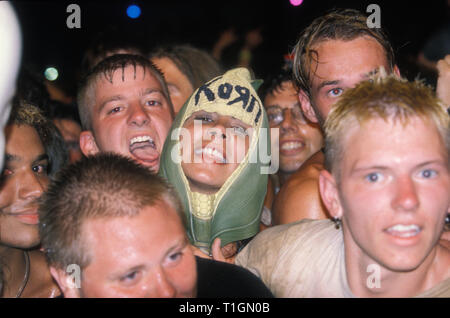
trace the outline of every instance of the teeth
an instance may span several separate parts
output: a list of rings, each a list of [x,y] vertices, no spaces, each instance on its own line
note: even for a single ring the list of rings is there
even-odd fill
[[[408,225],[398,224],[387,229],[387,232],[394,235],[402,237],[411,237],[417,235],[420,231],[420,227],[417,225]]]
[[[148,142],[146,141],[153,143],[153,141],[151,137],[149,136],[139,136],[132,138],[130,141],[130,146],[137,142]]]
[[[282,145],[281,149],[285,150],[289,150],[296,149],[302,147],[302,143],[300,142],[287,142]]]
[[[209,156],[214,158],[221,163],[226,163],[226,159],[224,158],[220,152],[215,149],[210,148],[206,148],[200,149],[196,149],[195,152],[196,155],[205,154]]]

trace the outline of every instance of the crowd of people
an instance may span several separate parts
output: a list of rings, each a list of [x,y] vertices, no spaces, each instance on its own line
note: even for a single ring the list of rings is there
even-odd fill
[[[450,53],[435,64],[439,75],[436,88],[402,78],[391,45],[383,29],[368,27],[366,15],[353,9],[337,9],[316,18],[307,28],[301,30],[290,61],[275,75],[259,80],[246,60],[229,67],[220,62],[220,49],[210,52],[185,44],[159,47],[145,53],[135,47],[98,43],[86,53],[74,106],[52,100],[47,86],[33,81],[32,73],[20,69],[19,60],[0,59],[8,71],[0,76],[0,104],[5,143],[0,145],[3,164],[0,193],[0,297],[198,297],[202,298],[239,297],[262,298],[283,297],[450,297]],[[12,35],[2,54],[17,56],[20,50],[14,13],[8,3],[0,3],[0,31]],[[17,77],[17,85],[4,86],[2,81]]]

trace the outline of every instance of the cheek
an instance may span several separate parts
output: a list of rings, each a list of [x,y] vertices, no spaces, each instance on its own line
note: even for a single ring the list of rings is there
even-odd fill
[[[197,274],[196,263],[195,259],[193,255],[185,258],[181,264],[171,271],[171,279],[175,286],[178,294],[178,296],[187,297],[195,296],[193,293],[195,292],[197,284]]]

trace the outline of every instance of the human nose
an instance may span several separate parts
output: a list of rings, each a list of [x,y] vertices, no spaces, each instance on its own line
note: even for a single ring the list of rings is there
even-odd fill
[[[419,205],[419,200],[414,182],[412,181],[410,177],[401,177],[396,183],[395,195],[392,203],[394,209],[402,211],[412,211],[416,210]]]
[[[137,127],[143,126],[149,123],[150,122],[150,118],[148,114],[143,108],[141,105],[132,105],[130,108],[129,120],[129,124],[139,126]]]
[[[22,178],[18,179],[19,185],[18,184],[19,190],[19,197],[24,200],[29,199],[36,199],[40,197],[44,191],[48,180],[44,177],[40,178],[30,171],[25,174]]]
[[[294,118],[292,112],[292,110],[288,109],[287,109],[283,111],[283,120],[281,123],[280,127],[283,133],[284,132],[296,130],[296,126],[297,127],[294,122]]]
[[[166,272],[164,268],[160,267],[154,271],[151,276],[148,282],[149,289],[150,291],[149,296],[152,298],[173,298],[176,294],[176,290],[170,278]]]
[[[216,140],[216,138],[226,139],[226,125],[220,121],[218,121],[206,129],[208,137],[212,138],[213,136]]]

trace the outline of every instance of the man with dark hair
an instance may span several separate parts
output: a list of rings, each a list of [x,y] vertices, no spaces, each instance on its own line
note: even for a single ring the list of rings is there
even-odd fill
[[[281,186],[285,183],[294,172],[298,170],[307,159],[321,149],[323,140],[322,134],[317,124],[307,121],[302,112],[298,95],[298,90],[292,78],[292,72],[284,70],[274,76],[267,78],[258,91],[267,113],[270,127],[273,129],[278,129],[278,135],[272,130],[271,139],[271,145],[272,153],[278,153],[279,165],[279,170],[277,174],[271,174],[269,180],[262,221],[264,225],[268,226],[272,224],[272,216],[274,219],[275,223],[286,222],[288,218],[297,219],[299,210],[290,210],[291,214],[284,214],[282,220],[278,220],[278,215],[272,215],[271,211],[274,197],[279,191]],[[326,215],[314,215],[318,218],[322,218]]]
[[[102,152],[113,152],[125,155],[148,167],[152,171],[157,172],[159,168],[160,153],[173,119],[174,114],[167,87],[162,74],[152,63],[142,56],[125,54],[118,54],[106,58],[98,64],[94,68],[85,78],[78,90],[78,106],[83,130],[80,135],[80,147],[83,154],[87,156]]]
[[[65,164],[67,157],[62,139],[57,130],[49,120],[45,118],[37,107],[23,102],[15,102],[13,107],[10,118],[5,130],[6,138],[6,148],[5,165],[2,172],[0,195],[0,255],[4,263],[4,297],[54,297],[60,293],[51,277],[43,254],[37,249],[40,243],[38,232],[38,225],[39,221],[37,212],[38,206],[37,201],[46,189],[50,174],[54,173]]]
[[[8,119],[11,106],[10,103],[15,91],[15,79],[16,79],[21,57],[21,43],[20,26],[12,5],[8,2],[5,1],[0,3],[0,37],[2,40],[3,48],[0,52],[0,68],[3,72],[0,76],[0,168],[3,168],[3,158],[5,142],[3,129]],[[0,296],[2,292],[3,282],[2,260],[0,256]]]
[[[53,275],[66,297],[222,297],[226,296],[269,297],[271,293],[254,275],[234,265],[197,258],[193,254],[184,226],[184,212],[174,189],[149,170],[128,158],[115,154],[105,153],[83,159],[66,169],[52,181],[39,209],[41,221],[40,232],[44,249]],[[67,269],[77,267],[80,277],[75,277]]]

